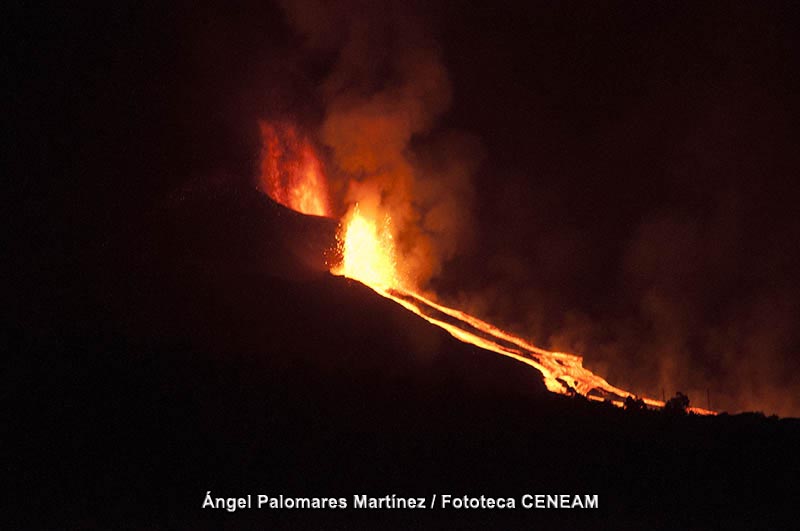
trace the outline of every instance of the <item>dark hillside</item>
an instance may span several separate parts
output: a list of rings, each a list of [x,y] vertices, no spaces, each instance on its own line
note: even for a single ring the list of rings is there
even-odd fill
[[[14,398],[13,414],[20,445],[12,450],[11,477],[18,481],[16,506],[22,529],[43,523],[66,528],[146,527],[151,528],[261,528],[268,522],[298,528],[352,521],[394,527],[434,522],[463,526],[557,523],[573,527],[593,525],[599,520],[638,527],[661,521],[685,529],[719,524],[728,527],[756,517],[765,526],[792,515],[799,464],[800,424],[758,416],[672,417],[656,412],[636,413],[547,393],[534,370],[514,361],[464,345],[360,284],[326,274],[302,253],[291,253],[285,242],[333,231],[328,220],[300,217],[247,190],[225,192],[213,187],[192,192],[152,213],[145,225],[120,236],[115,245],[85,269],[98,271],[96,283],[76,277],[54,297],[31,290],[20,325],[10,335],[16,358],[6,395]],[[200,508],[207,490],[224,497],[253,493],[331,496],[445,493],[518,497],[525,493],[598,493],[599,511],[449,511],[445,512],[281,511],[208,512]]]

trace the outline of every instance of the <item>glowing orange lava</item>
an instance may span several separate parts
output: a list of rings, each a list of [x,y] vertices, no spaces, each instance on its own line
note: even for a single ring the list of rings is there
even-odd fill
[[[356,205],[343,221],[339,244],[342,252],[342,262],[332,269],[332,273],[357,280],[370,287],[379,294],[396,302],[431,323],[447,331],[455,338],[483,349],[513,358],[535,368],[542,373],[546,387],[552,392],[569,395],[579,394],[593,400],[602,401],[606,400],[620,407],[628,396],[636,398],[632,393],[616,387],[582,366],[583,358],[577,355],[545,350],[466,313],[437,303],[417,292],[402,281],[397,269],[396,255],[389,217],[379,223],[364,216]],[[664,407],[664,402],[644,397],[644,402],[651,407]],[[709,414],[713,412],[697,408],[690,408],[694,413]]]
[[[356,279],[373,288],[383,290],[399,286],[400,282],[397,270],[393,238],[390,230],[391,224],[390,218],[386,217],[382,224],[363,216],[357,203],[345,218],[342,231],[339,236],[339,242],[342,252],[342,262],[331,270],[335,274]]]
[[[286,124],[274,124],[266,122],[259,122],[263,145],[261,168],[261,186],[265,193],[278,203],[305,214],[323,216],[331,216],[326,180],[321,165],[309,140],[300,136],[293,126]]]

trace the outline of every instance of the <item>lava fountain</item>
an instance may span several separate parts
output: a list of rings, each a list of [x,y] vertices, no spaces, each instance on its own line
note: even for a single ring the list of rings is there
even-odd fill
[[[331,216],[326,181],[322,172],[322,167],[308,138],[301,136],[295,127],[290,124],[271,123],[261,121],[259,125],[263,144],[260,185],[263,191],[277,202],[303,214],[322,216]]]
[[[385,291],[400,286],[401,282],[397,270],[396,257],[391,229],[391,218],[386,216],[381,224],[363,215],[357,202],[351,211],[344,219],[338,238],[342,261],[332,268],[332,273],[357,280],[376,290]]]

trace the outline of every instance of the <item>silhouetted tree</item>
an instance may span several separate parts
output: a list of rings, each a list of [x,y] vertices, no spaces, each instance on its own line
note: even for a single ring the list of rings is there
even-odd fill
[[[679,391],[675,396],[667,401],[664,407],[664,412],[670,414],[686,414],[690,403],[689,397],[681,392]]]
[[[628,396],[624,402],[624,409],[628,411],[641,411],[646,409],[645,403],[643,399],[639,397]]]

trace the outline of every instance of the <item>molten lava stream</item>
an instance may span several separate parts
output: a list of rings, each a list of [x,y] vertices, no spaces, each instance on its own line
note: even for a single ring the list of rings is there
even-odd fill
[[[345,219],[339,238],[342,262],[331,270],[332,274],[343,276],[360,281],[382,296],[392,300],[431,323],[445,330],[460,341],[513,358],[537,369],[543,376],[546,387],[552,392],[563,394],[580,394],[592,400],[605,401],[621,406],[626,397],[636,397],[631,393],[611,385],[605,380],[582,366],[582,356],[544,350],[469,314],[434,302],[420,293],[406,288],[398,271],[389,217],[379,223],[362,214],[357,203]],[[651,407],[664,407],[664,402],[644,397],[644,402]],[[714,414],[714,412],[698,408],[689,408],[693,412],[703,414]]]

